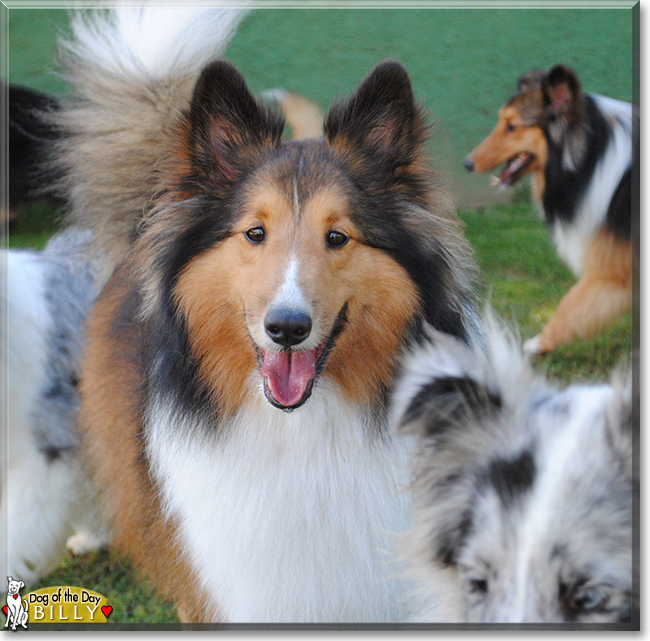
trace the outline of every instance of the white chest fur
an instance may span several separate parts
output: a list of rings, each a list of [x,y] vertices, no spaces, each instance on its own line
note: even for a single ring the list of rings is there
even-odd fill
[[[630,104],[599,96],[593,96],[598,106],[610,124],[612,132],[611,138],[605,153],[596,166],[592,179],[571,220],[567,222],[557,219],[550,230],[559,255],[578,278],[583,274],[585,250],[596,232],[604,225],[611,200],[623,175],[630,165],[632,157],[632,108]]]
[[[319,388],[305,406],[287,415],[264,401],[243,410],[218,438],[201,438],[168,408],[158,407],[150,415],[147,449],[169,513],[179,518],[184,546],[206,592],[214,597],[212,605],[222,618],[231,622],[315,622],[400,621],[403,617],[404,578],[393,554],[395,534],[409,528],[409,500],[404,490],[407,483],[408,453],[406,443],[369,436],[378,431],[365,423],[360,412],[343,404],[334,392]]]

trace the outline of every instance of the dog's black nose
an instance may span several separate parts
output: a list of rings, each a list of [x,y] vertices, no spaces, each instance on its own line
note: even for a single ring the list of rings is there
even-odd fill
[[[464,164],[465,167],[468,171],[473,172],[475,168],[474,162],[469,158],[465,159]]]
[[[276,343],[286,348],[299,344],[305,340],[310,334],[312,326],[312,321],[310,316],[306,312],[297,310],[282,308],[276,308],[269,311],[266,316],[264,323],[266,332],[271,339]]]

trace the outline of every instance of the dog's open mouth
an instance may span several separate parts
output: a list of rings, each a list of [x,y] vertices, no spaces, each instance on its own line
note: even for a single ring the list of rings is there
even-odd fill
[[[292,410],[304,404],[311,394],[314,381],[316,377],[317,363],[324,350],[326,342],[325,340],[317,349],[306,351],[295,351],[289,350],[281,351],[261,350],[262,364],[260,371],[263,378],[265,395],[271,404],[281,409]]]
[[[289,411],[296,409],[304,404],[311,395],[316,378],[324,368],[325,361],[333,345],[336,338],[341,332],[346,321],[346,304],[339,314],[330,334],[316,349],[302,351],[294,350],[275,351],[271,350],[260,350],[261,364],[260,372],[263,378],[265,396],[272,405],[282,410]]]
[[[526,152],[522,152],[507,161],[505,167],[499,176],[492,176],[492,186],[499,191],[503,191],[518,180],[525,174],[527,169],[534,159],[534,155]]]

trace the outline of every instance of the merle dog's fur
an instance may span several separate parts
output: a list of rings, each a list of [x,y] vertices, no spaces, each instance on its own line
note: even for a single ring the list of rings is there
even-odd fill
[[[76,421],[79,404],[78,383],[81,355],[84,344],[84,322],[98,292],[97,274],[99,257],[88,255],[91,232],[70,229],[53,237],[43,251],[9,250],[6,255],[8,290],[0,308],[7,316],[7,334],[6,355],[8,368],[7,457],[6,475],[0,487],[2,493],[1,508],[7,516],[6,573],[19,577],[27,584],[34,583],[58,562],[69,537],[75,530],[78,536],[69,543],[77,552],[102,544],[105,536],[96,520],[84,475],[79,463]]]
[[[417,435],[420,450],[415,460],[414,500],[416,525],[405,542],[405,551],[421,586],[413,601],[413,620],[447,620],[499,623],[589,623],[638,622],[638,603],[634,596],[632,548],[633,496],[639,485],[633,470],[633,434],[631,376],[615,375],[610,385],[572,385],[560,391],[533,372],[508,335],[488,322],[487,349],[473,348],[435,331],[428,343],[412,355],[396,397],[396,422],[401,432]]]

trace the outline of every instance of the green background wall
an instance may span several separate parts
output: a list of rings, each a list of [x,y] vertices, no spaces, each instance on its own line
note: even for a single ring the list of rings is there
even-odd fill
[[[431,151],[460,206],[473,205],[496,198],[488,186],[489,178],[465,175],[461,160],[492,128],[499,105],[513,92],[518,75],[535,67],[548,67],[561,62],[575,68],[586,90],[626,100],[632,97],[632,9],[507,9],[390,9],[323,9],[256,9],[243,21],[227,54],[242,70],[254,91],[280,86],[312,98],[325,109],[332,99],[350,92],[376,62],[385,57],[397,58],[409,69],[417,95],[424,101],[437,128]],[[11,9],[9,13],[9,52],[10,80],[56,94],[64,93],[66,87],[54,75],[56,34],[67,27],[67,14],[64,10]]]

